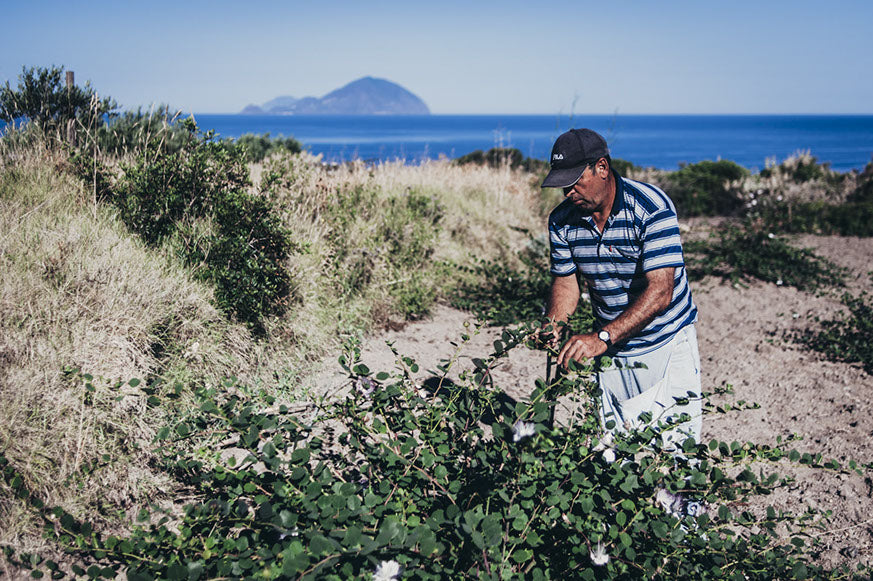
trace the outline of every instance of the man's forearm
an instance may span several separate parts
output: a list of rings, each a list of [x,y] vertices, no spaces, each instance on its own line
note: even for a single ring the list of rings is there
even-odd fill
[[[577,307],[580,296],[580,291],[577,279],[575,275],[560,277],[553,277],[547,306],[546,315],[551,321],[558,322],[566,322]]]
[[[633,336],[644,328],[656,317],[668,307],[672,298],[674,268],[665,268],[650,272],[646,276],[647,286],[628,308],[614,320],[602,326],[610,335],[610,340],[613,344],[621,342]],[[595,332],[571,336],[558,353],[558,363],[566,367],[571,359],[578,361],[604,354],[607,350],[607,346]]]
[[[641,331],[669,306],[672,296],[673,287],[672,283],[673,269],[664,269],[670,271],[662,277],[666,279],[655,284],[651,282],[637,299],[618,317],[602,327],[609,332],[612,343],[619,343],[635,335]]]

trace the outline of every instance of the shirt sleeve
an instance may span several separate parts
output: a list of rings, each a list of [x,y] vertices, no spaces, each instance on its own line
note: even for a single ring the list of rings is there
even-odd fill
[[[646,223],[642,243],[642,251],[641,258],[643,271],[648,272],[662,268],[674,267],[679,268],[684,266],[684,259],[680,236],[677,216],[672,209],[663,209],[650,216]]]
[[[552,275],[559,276],[566,276],[575,273],[577,269],[572,257],[571,250],[566,236],[567,229],[558,225],[553,220],[549,220],[549,227],[550,257],[550,271]]]

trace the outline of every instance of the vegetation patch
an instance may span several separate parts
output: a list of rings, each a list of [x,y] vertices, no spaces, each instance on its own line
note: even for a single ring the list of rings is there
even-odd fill
[[[750,172],[732,161],[721,160],[719,161],[704,161],[684,166],[677,171],[667,175],[667,191],[675,204],[680,217],[696,216],[729,215],[735,214],[743,207],[742,181]]]
[[[670,420],[643,415],[638,428],[616,438],[603,434],[596,411],[591,366],[576,366],[550,385],[540,381],[528,401],[511,401],[493,384],[491,369],[529,335],[530,327],[507,330],[490,357],[479,359],[454,382],[445,375],[456,363],[454,357],[442,363],[442,374],[422,385],[413,378],[416,362],[398,354],[398,371],[374,373],[359,361],[359,345],[350,341],[340,361],[349,375],[350,398],[325,408],[315,423],[302,420],[277,401],[255,402],[227,390],[199,389],[200,412],[159,431],[165,464],[197,496],[176,523],[158,513],[141,512],[144,523],[127,535],[102,535],[88,522],[55,507],[47,508],[1,457],[5,483],[46,518],[48,533],[59,540],[75,559],[72,574],[111,579],[124,570],[129,579],[279,578],[371,579],[512,578],[662,578],[681,579],[742,578],[754,571],[767,578],[850,578],[849,568],[829,571],[812,564],[820,513],[789,514],[771,507],[757,515],[745,509],[747,499],[790,484],[774,473],[753,470],[753,462],[787,461],[831,471],[862,472],[853,462],[843,469],[838,463],[785,448],[713,441],[706,446],[687,439],[677,455],[664,436],[683,416],[680,400]],[[555,396],[578,393],[578,410],[568,426],[554,429],[546,423]],[[26,568],[63,575],[60,563],[7,550],[7,558]],[[223,455],[191,444],[222,441],[236,453]],[[697,502],[695,511],[684,508],[689,498]]]
[[[523,322],[531,323],[544,319],[551,281],[548,263],[548,247],[544,239],[530,237],[526,249],[517,253],[517,266],[512,266],[504,262],[481,260],[471,267],[454,266],[453,270],[461,276],[452,292],[451,303],[454,307],[472,312],[480,320],[496,326],[511,326]],[[594,327],[593,310],[581,304],[571,317],[568,325],[577,333],[586,332]]]
[[[780,285],[788,285],[804,290],[815,290],[823,287],[844,285],[845,270],[818,256],[809,249],[799,249],[791,245],[782,237],[749,226],[745,227],[728,226],[720,229],[715,236],[706,241],[692,241],[685,244],[688,271],[692,279],[710,275],[728,279],[735,283],[751,278]]]
[[[475,164],[480,165],[485,165],[493,168],[508,167],[512,169],[521,169],[528,172],[535,173],[548,171],[548,163],[538,159],[525,157],[521,151],[515,148],[494,147],[487,151],[479,150],[475,150],[456,159],[455,162],[459,165]]]
[[[830,172],[824,174],[825,181],[831,183],[829,196],[825,199],[811,201],[793,198],[765,191],[757,198],[759,203],[749,212],[749,216],[768,228],[777,231],[789,233],[807,233],[866,237],[873,236],[873,164],[868,164],[867,168],[855,180]],[[847,187],[844,182],[854,181],[848,195],[842,196],[839,192]]]
[[[0,89],[0,119],[9,123],[27,123],[33,126],[34,134],[52,139],[56,142],[65,142],[78,135],[97,128],[102,123],[103,116],[112,113],[117,107],[114,101],[108,98],[100,99],[88,83],[83,86],[64,87],[64,67],[53,67],[47,68],[23,67],[18,80],[18,86],[13,89],[8,80]]]
[[[272,155],[279,153],[284,154],[295,154],[302,151],[302,146],[300,142],[291,137],[271,137],[269,133],[257,135],[248,133],[233,140],[244,149],[246,160],[250,163],[257,163]]]
[[[842,302],[849,311],[836,319],[827,320],[815,319],[821,324],[821,329],[803,331],[796,336],[798,340],[809,347],[824,354],[832,360],[862,364],[867,374],[873,374],[873,299],[867,292],[855,297],[847,293],[842,296]]]
[[[262,329],[262,317],[283,313],[290,299],[291,280],[283,264],[294,247],[267,198],[249,193],[250,182],[242,148],[215,140],[210,132],[200,137],[192,120],[184,120],[183,125],[189,132],[181,148],[176,152],[143,150],[133,166],[124,166],[120,176],[111,175],[104,165],[100,170],[101,196],[118,208],[121,220],[149,245],[158,246],[171,240],[175,249],[198,277],[215,285],[217,306],[255,329]],[[85,180],[92,178],[90,167],[94,162],[86,156],[79,159],[80,173]]]

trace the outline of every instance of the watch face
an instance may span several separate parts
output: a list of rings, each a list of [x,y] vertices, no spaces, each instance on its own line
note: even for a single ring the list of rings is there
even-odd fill
[[[610,335],[608,331],[603,330],[598,333],[598,338],[603,341],[607,343],[610,341]]]

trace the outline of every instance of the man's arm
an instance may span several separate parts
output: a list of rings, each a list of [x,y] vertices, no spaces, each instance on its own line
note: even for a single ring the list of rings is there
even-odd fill
[[[567,276],[553,276],[547,308],[546,316],[553,322],[566,322],[577,307],[580,296],[580,290],[575,273]]]
[[[618,343],[631,337],[646,327],[656,316],[669,307],[672,298],[674,279],[674,267],[653,270],[646,273],[647,287],[635,301],[618,317],[602,328],[609,332],[612,343]],[[565,343],[558,356],[558,364],[566,366],[571,358],[578,361],[600,355],[606,352],[607,348],[606,344],[598,338],[596,332],[573,336]],[[577,297],[578,301],[578,285],[576,285]]]
[[[577,307],[580,296],[580,291],[576,273],[564,276],[557,276],[553,275],[546,310],[546,316],[549,320],[535,336],[535,340],[556,350],[560,345],[559,341],[560,333],[556,323],[566,322]],[[551,331],[545,331],[551,326]]]

